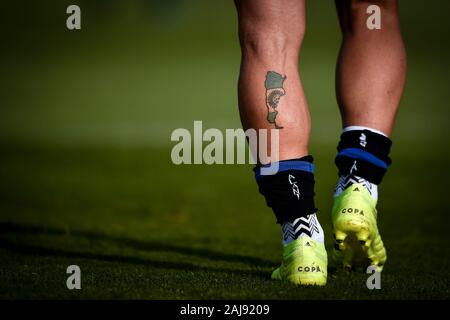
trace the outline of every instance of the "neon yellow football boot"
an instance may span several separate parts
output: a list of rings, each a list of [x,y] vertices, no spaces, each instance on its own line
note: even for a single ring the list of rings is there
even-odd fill
[[[386,252],[377,227],[377,217],[376,202],[371,196],[363,184],[356,183],[350,186],[334,199],[334,203],[332,211],[332,223],[335,240],[335,247],[333,253],[333,258],[337,263],[341,263],[345,269],[352,269],[352,267],[366,267],[370,265],[378,266],[376,271],[381,272],[385,263],[387,257]]]
[[[282,263],[280,267],[273,271],[272,275],[272,279],[279,280],[285,280],[297,285],[312,285],[325,286],[327,279],[327,255],[324,244],[316,241],[306,235],[302,235],[297,239],[293,241],[283,248],[283,252]]]

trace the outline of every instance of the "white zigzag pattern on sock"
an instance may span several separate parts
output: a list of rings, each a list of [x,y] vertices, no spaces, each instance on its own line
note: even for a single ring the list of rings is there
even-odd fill
[[[306,230],[312,235],[313,232],[315,232],[319,233],[316,223],[315,215],[309,215],[308,218],[302,217],[299,218],[294,221],[294,225],[298,225],[297,224],[299,220],[304,222],[306,223],[300,223],[296,229],[295,230],[295,234],[298,234],[299,232],[302,228]]]
[[[282,226],[283,237],[284,243],[289,243],[289,242],[298,238],[302,235],[306,235],[312,238],[315,234],[319,234],[321,233],[319,225],[315,214],[312,214],[307,217],[302,217],[298,218],[291,223],[284,223]]]
[[[372,196],[373,188],[373,184],[363,178],[357,176],[351,175],[347,175],[345,176],[341,176],[339,179],[335,188],[335,193],[340,193],[353,184],[357,183],[359,184],[363,184],[364,186],[369,192]]]

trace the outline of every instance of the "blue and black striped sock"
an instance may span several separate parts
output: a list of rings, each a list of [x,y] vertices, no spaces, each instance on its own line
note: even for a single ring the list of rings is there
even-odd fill
[[[381,132],[367,127],[353,126],[344,128],[338,147],[338,153],[335,160],[338,170],[339,179],[335,189],[335,196],[337,196],[348,187],[355,183],[359,183],[363,184],[375,200],[379,199],[377,187],[381,182],[388,168],[392,161],[389,157],[390,150],[392,143],[390,139]]]
[[[277,219],[277,222],[282,226],[283,244],[286,245],[303,235],[308,236],[322,243],[323,243],[323,231],[317,219],[316,214],[317,210],[314,201],[314,168],[312,156],[306,156],[298,159],[284,160],[277,163],[278,172],[272,175],[261,175],[261,167],[255,168],[255,175],[258,185],[260,193],[265,197],[266,203],[273,211]]]

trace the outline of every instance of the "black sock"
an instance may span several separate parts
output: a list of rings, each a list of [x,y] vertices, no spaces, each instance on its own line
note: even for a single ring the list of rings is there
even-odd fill
[[[291,222],[300,217],[305,217],[316,212],[314,200],[314,183],[315,185],[313,158],[312,156],[306,156],[298,159],[286,160],[278,162],[279,167],[277,173],[272,175],[261,175],[261,167],[256,167],[254,170],[260,193],[265,197],[266,203],[273,211],[277,219],[277,223],[282,224],[286,222]]]
[[[370,130],[365,129],[361,130],[352,130],[343,132],[337,149],[338,153],[336,157],[335,162],[339,170],[339,176],[354,175],[362,178],[376,185],[380,184],[388,168],[392,161],[389,157],[390,150],[392,142],[389,138],[379,133],[374,132]]]

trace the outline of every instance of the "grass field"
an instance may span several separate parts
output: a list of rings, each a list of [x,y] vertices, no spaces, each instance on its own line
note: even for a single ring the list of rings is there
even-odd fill
[[[431,15],[419,18],[421,4],[412,4],[405,12],[405,37],[409,53],[409,72],[407,86],[394,136],[393,163],[380,190],[379,225],[389,255],[381,280],[382,289],[371,291],[366,288],[367,274],[338,271],[330,264],[328,285],[323,288],[300,288],[270,280],[270,273],[279,263],[281,248],[279,229],[272,214],[258,193],[250,165],[176,166],[170,162],[170,133],[181,126],[192,130],[193,120],[204,120],[204,127],[239,128],[235,89],[239,60],[239,53],[235,37],[235,19],[232,4],[224,2],[198,11],[198,5],[186,9],[189,14],[181,15],[181,25],[168,25],[168,29],[135,35],[134,28],[145,28],[138,20],[129,28],[122,28],[130,18],[125,18],[109,28],[107,22],[89,25],[79,34],[56,34],[32,55],[7,51],[0,65],[5,76],[0,81],[3,96],[0,113],[0,298],[161,299],[450,299],[450,214],[449,191],[450,171],[448,89],[449,49],[433,37],[422,37],[432,30],[445,34],[449,31],[447,19],[433,19]],[[320,220],[325,230],[327,250],[331,251],[333,244],[329,215],[336,172],[333,164],[340,123],[333,92],[334,64],[339,41],[333,7],[310,1],[310,19],[302,63],[302,73],[314,123],[311,150],[316,159],[316,189]],[[73,264],[80,266],[82,273],[82,290],[68,290],[66,268]],[[32,38],[27,32],[18,30],[17,47],[32,48],[21,38]],[[426,25],[417,25],[420,18],[429,21]],[[419,44],[416,37],[424,39],[426,46]],[[62,45],[56,51],[54,41]]]

